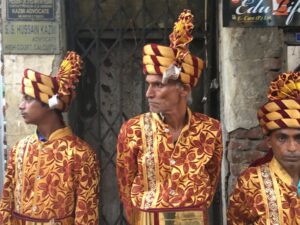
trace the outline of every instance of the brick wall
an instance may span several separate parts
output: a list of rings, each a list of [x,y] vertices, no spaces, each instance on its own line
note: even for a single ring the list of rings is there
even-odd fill
[[[237,178],[242,171],[248,167],[250,163],[261,157],[265,155],[268,150],[261,131],[260,127],[256,127],[251,129],[244,129],[240,128],[233,131],[229,133],[227,145],[227,159],[229,163],[228,193],[232,193],[231,192],[234,186]]]

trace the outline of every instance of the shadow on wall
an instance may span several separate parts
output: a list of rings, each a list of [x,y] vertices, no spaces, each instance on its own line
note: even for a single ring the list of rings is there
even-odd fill
[[[294,72],[300,72],[300,63],[294,70]]]

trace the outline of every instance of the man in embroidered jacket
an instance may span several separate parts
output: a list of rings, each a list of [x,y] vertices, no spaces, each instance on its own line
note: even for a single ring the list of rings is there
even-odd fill
[[[148,85],[146,96],[149,102],[150,112],[134,117],[122,125],[118,139],[117,172],[120,196],[123,203],[129,224],[150,225],[166,224],[197,225],[207,224],[207,210],[211,203],[218,183],[222,153],[221,129],[218,121],[200,113],[194,113],[188,108],[187,103],[192,87],[196,85],[203,66],[202,60],[190,54],[187,48],[188,43],[192,40],[191,31],[193,27],[192,21],[193,17],[189,10],[185,10],[180,16],[170,37],[171,47],[152,44],[145,45],[143,59],[144,71]]]
[[[66,127],[62,118],[62,112],[66,111],[74,93],[73,86],[80,74],[81,62],[80,57],[74,52],[69,52],[63,61],[56,77],[51,77],[29,69],[25,69],[22,84],[23,99],[19,107],[26,124],[35,124],[38,132],[21,140],[11,149],[9,157],[0,206],[0,224],[7,225],[87,225],[98,225],[99,166],[94,152],[88,144],[73,134],[70,128]]]
[[[244,225],[248,224],[263,225],[296,225],[300,224],[300,194],[296,187],[300,185],[300,83],[300,72],[295,73],[284,73],[280,75],[271,83],[268,96],[269,101],[261,107],[258,113],[259,122],[266,137],[269,148],[273,150],[273,157],[270,162],[248,168],[238,179],[235,189],[230,197],[228,212],[228,225]]]

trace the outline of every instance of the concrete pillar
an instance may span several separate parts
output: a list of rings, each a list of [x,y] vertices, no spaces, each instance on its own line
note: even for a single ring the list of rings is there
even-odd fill
[[[279,74],[283,67],[284,51],[284,38],[283,31],[277,28],[251,28],[223,27],[222,14],[222,3],[220,3],[219,40],[219,58],[221,97],[221,120],[223,124],[224,142],[224,157],[222,171],[222,180],[223,202],[224,207],[223,214],[223,224],[226,224],[226,208],[228,197],[231,192],[240,173],[254,160],[262,156],[267,149],[262,140],[263,136],[258,125],[257,114],[257,110],[263,103],[267,101],[267,91],[270,81]]]

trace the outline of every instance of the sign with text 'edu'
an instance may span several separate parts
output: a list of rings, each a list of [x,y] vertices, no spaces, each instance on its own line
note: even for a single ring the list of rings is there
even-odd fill
[[[33,21],[54,20],[55,18],[55,0],[7,0],[7,20],[14,20],[23,21],[28,20],[28,21],[32,20]]]
[[[33,22],[25,21],[27,22],[15,21],[3,21],[3,50],[4,54],[59,54],[60,50],[59,31],[59,24],[56,22],[42,22],[44,21],[37,22]]]
[[[300,26],[300,0],[223,0],[223,25],[233,27],[256,27],[279,26]]]

